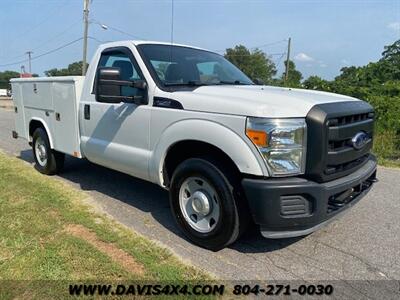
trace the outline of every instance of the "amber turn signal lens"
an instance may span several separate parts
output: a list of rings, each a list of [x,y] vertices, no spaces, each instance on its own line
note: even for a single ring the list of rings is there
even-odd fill
[[[251,129],[247,129],[246,131],[246,135],[252,140],[255,145],[262,147],[267,147],[267,133],[264,131],[260,131]]]

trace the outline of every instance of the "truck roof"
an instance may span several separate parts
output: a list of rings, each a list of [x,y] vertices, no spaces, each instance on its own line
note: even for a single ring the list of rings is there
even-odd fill
[[[100,47],[105,48],[111,47],[122,46],[133,43],[136,47],[138,45],[149,44],[168,45],[170,45],[183,47],[187,47],[195,49],[204,50],[209,51],[205,49],[198,47],[188,45],[175,43],[156,41],[155,41],[135,40],[125,40],[121,41],[118,41],[105,43],[100,45]]]

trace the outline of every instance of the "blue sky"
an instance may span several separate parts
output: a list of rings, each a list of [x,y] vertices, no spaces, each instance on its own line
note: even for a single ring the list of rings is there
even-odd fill
[[[266,45],[261,48],[277,63],[280,71],[282,71],[287,38],[292,37],[292,48],[291,57],[305,78],[314,74],[330,80],[338,74],[341,67],[353,65],[363,65],[379,59],[384,46],[400,38],[400,0],[375,0],[297,1],[213,0],[174,0],[174,41],[218,51],[240,44],[250,47]],[[20,70],[21,65],[28,66],[27,62],[19,62],[26,59],[25,51],[32,50],[34,57],[82,37],[82,18],[83,0],[2,0],[0,14],[0,71],[7,69]],[[89,41],[89,59],[101,41],[107,41],[132,39],[130,35],[149,40],[169,41],[171,36],[171,0],[148,1],[120,0],[92,0],[90,18],[100,23],[108,25],[110,29],[106,30],[94,23],[90,26],[89,35],[94,38]],[[63,49],[36,59],[32,60],[32,71],[41,74],[48,69],[65,67],[71,62],[82,59],[82,42],[80,41]],[[16,62],[10,66],[1,66]]]

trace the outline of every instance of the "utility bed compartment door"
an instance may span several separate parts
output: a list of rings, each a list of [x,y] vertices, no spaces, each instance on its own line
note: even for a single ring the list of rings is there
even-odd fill
[[[44,110],[50,111],[53,106],[51,94],[52,93],[51,88],[51,82],[30,81],[32,82],[21,82],[21,88],[23,99],[23,103],[25,108],[31,109]]]
[[[78,120],[77,106],[75,86],[72,82],[53,82],[52,90],[54,113],[53,127],[54,131],[54,148],[59,151],[77,157],[81,157],[80,150]]]
[[[17,133],[19,137],[23,138],[28,139],[28,135],[25,124],[25,112],[23,104],[22,94],[21,89],[21,85],[18,83],[12,83],[12,85],[13,97],[12,95],[13,100],[15,115],[15,130]]]

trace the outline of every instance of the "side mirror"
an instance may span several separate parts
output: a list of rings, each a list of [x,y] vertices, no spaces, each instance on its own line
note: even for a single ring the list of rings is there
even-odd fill
[[[257,85],[265,85],[265,83],[262,79],[258,78],[257,78],[253,80],[254,84]]]
[[[101,67],[97,69],[96,83],[96,87],[95,91],[96,97],[96,101],[100,102],[111,103],[119,103],[121,102],[134,103],[138,105],[147,104],[145,96],[138,96],[134,95],[130,96],[125,96],[121,94],[122,87],[130,87],[144,90],[148,87],[144,80],[131,81],[127,80],[121,80],[121,75],[120,68],[110,67]]]

